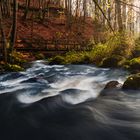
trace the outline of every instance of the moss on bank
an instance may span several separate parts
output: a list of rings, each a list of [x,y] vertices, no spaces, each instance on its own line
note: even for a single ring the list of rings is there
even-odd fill
[[[110,38],[107,42],[103,44],[104,43],[93,44],[92,48],[94,48],[90,51],[76,52],[77,51],[68,52],[66,55],[60,56],[59,55],[50,59],[49,60],[49,64],[93,64],[97,66],[106,67],[115,67],[132,68],[130,67],[136,68],[135,63],[137,64],[140,62],[137,63],[137,59],[132,60],[133,58],[133,52],[134,52],[136,48],[134,44],[134,40],[133,38],[128,36],[127,34],[123,33],[122,34],[116,33],[116,35]],[[132,62],[135,61],[136,61],[136,62]],[[137,67],[139,67],[138,65]]]
[[[6,64],[4,67],[5,71],[9,71],[13,72],[24,71],[24,68],[18,65],[14,64]]]
[[[5,64],[1,62],[0,65],[0,72],[7,72],[5,71],[10,72],[15,72],[24,71],[24,68],[22,66],[15,64],[8,64],[10,63]]]
[[[9,58],[11,58],[11,60],[6,63],[2,61],[0,61],[0,72],[6,72],[4,71],[13,72],[24,71],[23,65],[28,62],[24,59],[23,58],[23,54],[15,51],[11,54],[9,54]]]
[[[95,46],[91,51],[87,51],[77,52],[76,51],[68,52],[66,55],[60,56],[59,55],[54,57],[50,59],[49,58],[49,63],[52,64],[94,64],[99,65],[103,58],[105,58],[107,55],[108,53],[108,55],[111,54],[111,50],[109,49],[108,48],[106,44],[99,44]]]

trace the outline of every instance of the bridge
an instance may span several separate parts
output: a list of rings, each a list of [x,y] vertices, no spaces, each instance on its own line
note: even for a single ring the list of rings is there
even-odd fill
[[[21,40],[17,40],[15,44],[15,50],[18,52],[38,52],[51,53],[55,52],[53,53],[65,53],[71,51],[88,51],[92,50],[92,48],[87,46],[87,42],[83,41],[79,42],[72,40],[62,39],[64,40],[60,39],[59,40],[55,39],[49,40],[33,39],[30,39],[24,38]],[[3,51],[2,46],[2,42],[0,42],[0,49],[1,53]]]

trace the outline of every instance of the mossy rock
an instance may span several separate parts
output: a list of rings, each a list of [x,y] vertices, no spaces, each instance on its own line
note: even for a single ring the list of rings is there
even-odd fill
[[[11,54],[9,54],[9,56],[12,60],[12,62],[18,65],[21,65],[27,62],[28,61],[24,59],[24,57],[23,53],[17,52],[14,50],[15,51]]]
[[[119,55],[114,55],[110,57],[108,57],[104,59],[103,60],[100,65],[102,67],[106,67],[104,68],[109,67],[119,67],[123,65],[125,61],[125,58]]]
[[[19,58],[14,58],[14,63],[21,65],[28,62],[26,61],[28,60],[26,60]]]
[[[124,83],[122,88],[124,89],[131,90],[140,90],[140,73],[132,75],[131,76],[127,78],[127,79]]]
[[[125,65],[128,66],[129,71],[130,70],[140,70],[140,57],[136,57],[138,58],[134,58],[128,61],[126,61]]]
[[[38,60],[45,59],[45,58],[44,54],[40,53],[36,54],[35,53],[35,58]]]
[[[66,63],[65,62],[65,61],[64,57],[60,56],[55,56],[57,57],[52,58],[49,60],[49,64],[52,65],[58,64],[58,65]]]
[[[21,66],[13,64],[6,64],[4,67],[5,70],[8,71],[16,72],[23,71],[25,69],[21,67]]]

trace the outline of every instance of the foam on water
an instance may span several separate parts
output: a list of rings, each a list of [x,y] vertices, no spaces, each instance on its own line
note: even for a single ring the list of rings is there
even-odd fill
[[[85,65],[74,65],[58,66],[56,65],[52,66],[48,65],[43,61],[33,62],[32,66],[22,73],[11,73],[0,75],[0,134],[2,140],[33,140],[74,140],[140,140],[140,91],[123,91],[118,89],[114,90],[106,90],[107,93],[100,92],[108,81],[116,80],[123,82],[127,76],[127,72],[116,69],[107,69],[97,68],[93,66]]]
[[[0,76],[0,79],[6,78],[5,81],[0,80],[0,86],[2,87],[0,93],[10,93],[17,92],[17,97],[20,102],[25,103],[32,103],[42,99],[42,98],[46,98],[56,96],[61,96],[63,100],[69,103],[74,104],[78,104],[87,100],[91,98],[96,98],[107,82],[113,80],[118,80],[119,82],[123,82],[127,75],[127,72],[115,69],[114,70],[97,68],[93,66],[85,65],[54,65],[52,66],[48,65],[43,61],[35,61],[37,62],[33,62],[32,66],[26,70],[27,71],[20,73],[23,75],[12,79],[16,73],[11,73],[10,77],[9,74],[5,74]],[[68,93],[62,94],[66,91],[70,91]],[[27,90],[23,90],[21,93],[21,89],[25,89]]]

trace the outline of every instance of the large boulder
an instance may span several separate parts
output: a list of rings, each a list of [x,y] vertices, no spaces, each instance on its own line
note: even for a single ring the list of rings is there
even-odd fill
[[[104,88],[101,92],[100,95],[102,96],[111,95],[115,95],[113,94],[118,93],[122,86],[122,84],[117,81],[111,81],[107,83]]]
[[[111,89],[118,88],[122,85],[117,81],[112,81],[108,82],[104,88],[105,89]]]
[[[104,59],[103,60],[100,66],[102,67],[106,67],[104,68],[109,67],[118,67],[123,66],[121,65],[125,62],[125,58],[119,55],[113,55],[110,57],[108,57]]]
[[[140,90],[140,73],[132,75],[131,76],[127,78],[122,87],[123,89],[132,90]]]

